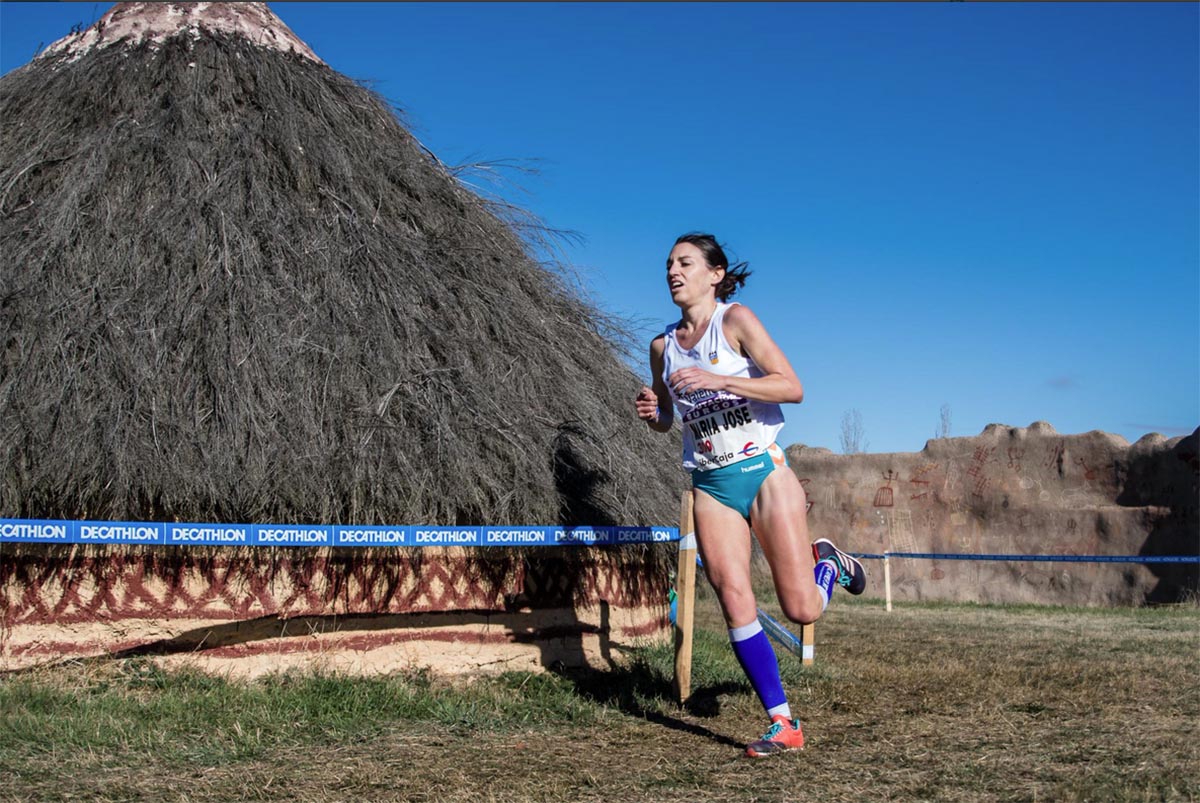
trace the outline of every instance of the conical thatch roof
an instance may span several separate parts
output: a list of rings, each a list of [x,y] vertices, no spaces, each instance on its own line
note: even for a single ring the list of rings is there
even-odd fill
[[[0,329],[4,342],[0,381],[0,513],[7,516],[307,522],[673,524],[681,482],[675,442],[653,437],[631,412],[639,380],[624,366],[606,320],[575,294],[556,271],[536,262],[522,237],[421,148],[378,96],[322,64],[263,4],[118,5],[91,29],[57,43],[29,64],[0,78],[0,254]]]

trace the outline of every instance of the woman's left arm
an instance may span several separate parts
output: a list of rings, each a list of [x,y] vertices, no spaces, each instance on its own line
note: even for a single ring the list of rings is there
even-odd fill
[[[726,311],[723,322],[726,339],[734,350],[750,357],[762,372],[764,376],[753,378],[722,376],[697,368],[685,368],[673,373],[669,379],[672,385],[680,392],[699,389],[724,390],[746,398],[769,403],[800,403],[803,399],[803,387],[789,361],[758,318],[748,307],[738,304]]]

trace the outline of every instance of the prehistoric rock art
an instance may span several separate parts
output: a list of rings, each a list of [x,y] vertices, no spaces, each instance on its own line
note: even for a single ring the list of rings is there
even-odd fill
[[[1200,555],[1197,445],[1200,433],[1170,440],[1150,434],[1131,446],[1121,437],[1096,431],[1077,435],[1061,435],[1043,421],[1024,429],[991,424],[978,437],[931,439],[920,453],[840,455],[798,445],[788,448],[789,461],[811,496],[810,526],[815,534],[828,534],[853,551],[869,553],[898,552],[1079,555]],[[1173,602],[1196,595],[1197,564],[1105,564],[1034,562],[975,562],[917,559],[892,559],[893,592],[896,598],[994,602],[1029,602],[1080,605],[1120,605]],[[875,592],[883,595],[881,563],[867,561],[874,574]]]

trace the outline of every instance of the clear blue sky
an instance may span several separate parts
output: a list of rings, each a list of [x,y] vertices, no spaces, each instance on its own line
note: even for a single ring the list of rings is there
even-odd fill
[[[807,390],[804,404],[788,408],[784,442],[839,448],[842,415],[857,408],[871,452],[919,450],[936,431],[941,405],[950,405],[953,435],[975,435],[991,422],[1022,426],[1043,419],[1065,434],[1100,429],[1135,440],[1150,431],[1182,436],[1200,425],[1200,8],[1191,3],[942,4],[628,3],[271,3],[272,9],[334,69],[372,85],[405,111],[414,134],[446,163],[535,158],[542,172],[504,194],[557,228],[574,230],[584,239],[566,250],[599,304],[639,321],[645,342],[676,315],[665,288],[663,261],[676,235],[693,229],[712,231],[755,271],[741,299],[756,311],[791,359]],[[89,25],[111,4],[4,4],[0,4],[0,70],[8,72],[77,23]]]

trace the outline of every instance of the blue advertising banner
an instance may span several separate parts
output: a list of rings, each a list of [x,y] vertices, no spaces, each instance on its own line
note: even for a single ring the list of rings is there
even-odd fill
[[[72,528],[78,522],[48,520],[0,519],[0,542],[63,543],[73,543]]]
[[[164,543],[164,524],[142,523],[87,521],[74,523],[79,543],[111,543],[156,544]]]
[[[582,527],[528,526],[314,525],[113,522],[13,519],[0,519],[0,543],[92,543],[164,545],[333,547],[522,546],[597,546],[677,541],[678,529],[663,527]]]
[[[253,527],[249,525],[185,523],[171,523],[166,525],[166,544],[171,545],[218,545],[241,546],[254,544],[252,535]]]
[[[34,543],[321,547],[421,547],[608,546],[626,544],[671,542],[681,540],[677,527],[588,527],[528,526],[316,525],[175,523],[48,520],[0,518],[0,543]],[[886,557],[943,560],[1030,561],[1106,563],[1200,563],[1200,556],[1064,555],[1033,555],[894,552],[883,554],[856,553],[859,558],[880,559]]]
[[[355,526],[333,526],[333,545],[345,547],[390,546],[412,546],[412,528],[403,526],[375,526],[357,525]]]

